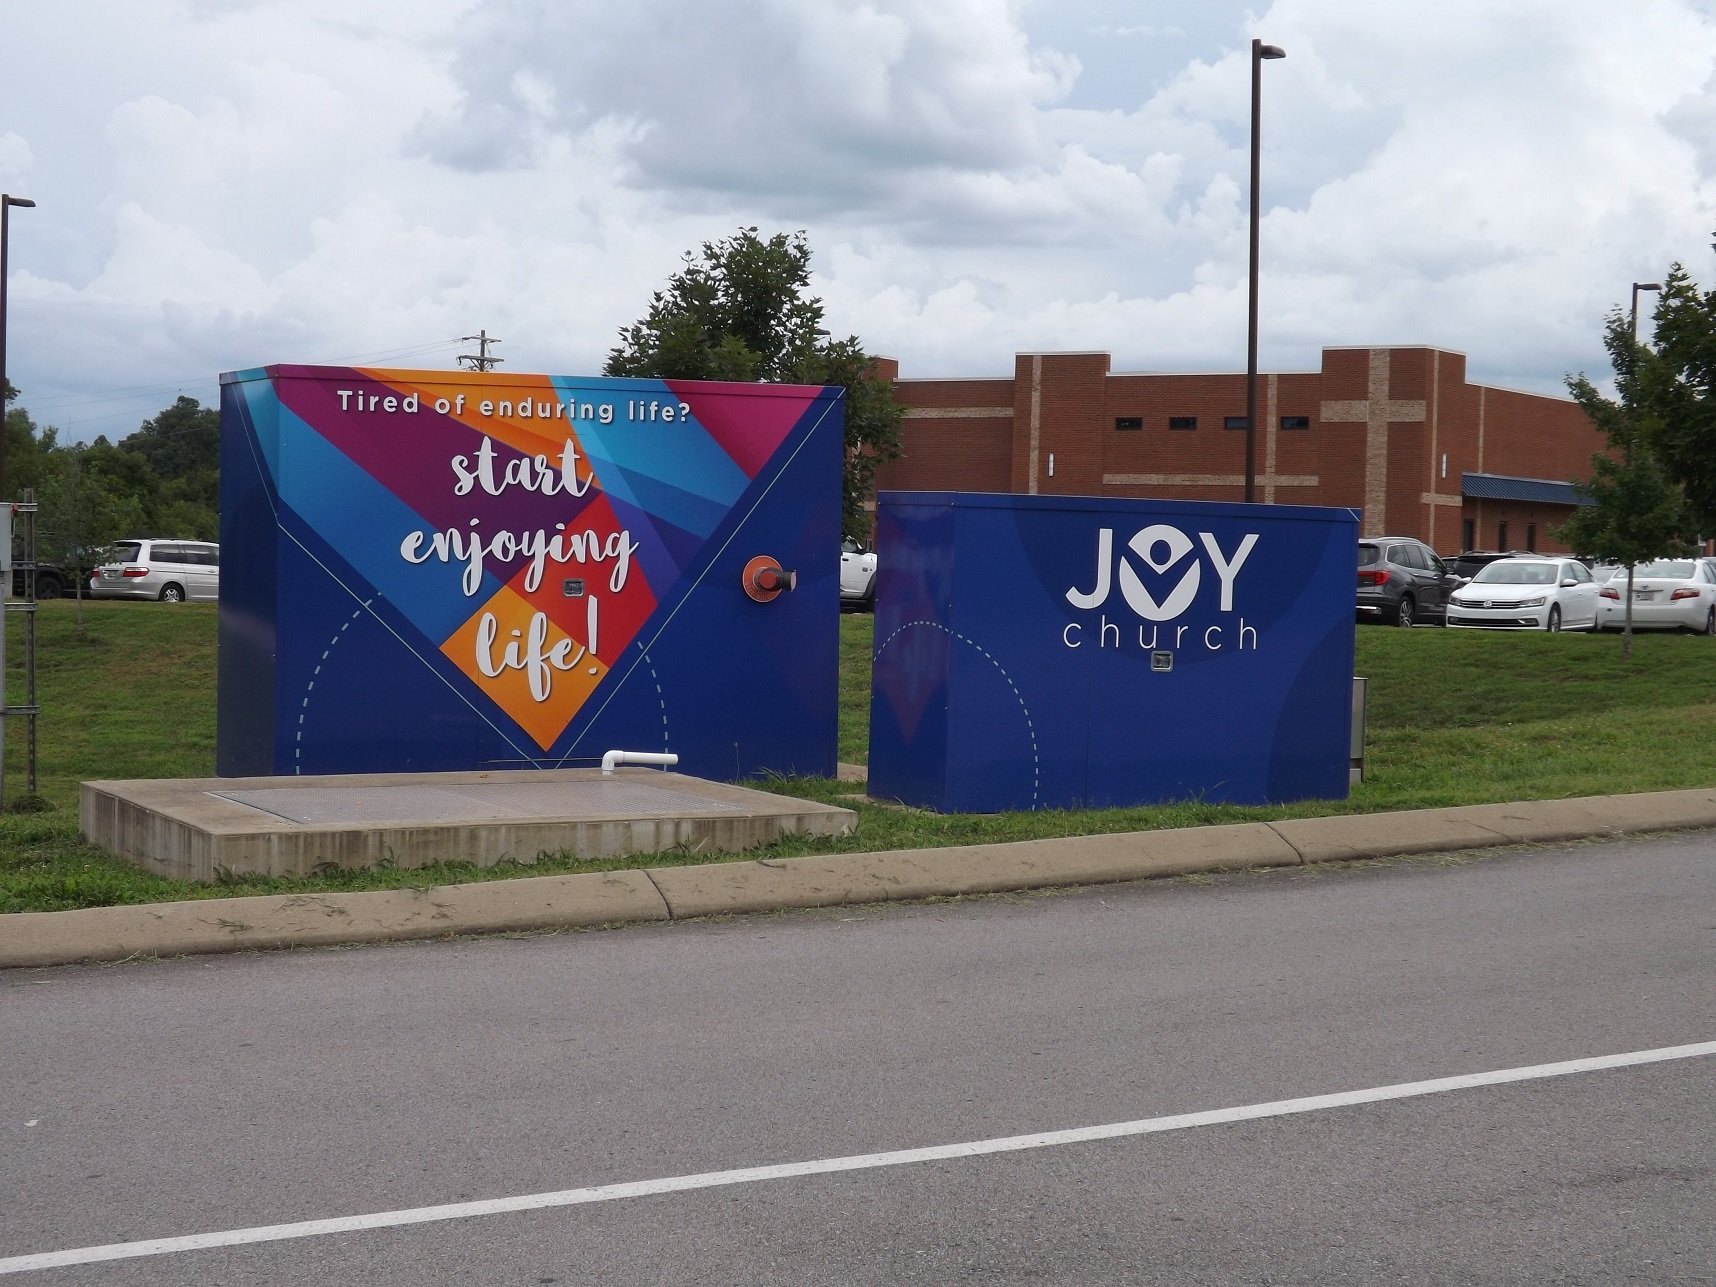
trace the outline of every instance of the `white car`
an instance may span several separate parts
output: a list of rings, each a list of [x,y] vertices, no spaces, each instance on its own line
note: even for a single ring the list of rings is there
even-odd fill
[[[840,567],[840,598],[842,607],[854,607],[860,610],[873,610],[874,605],[877,562],[875,552],[854,537],[843,538]]]
[[[1446,624],[1451,627],[1555,630],[1570,629],[1595,630],[1598,625],[1598,586],[1588,568],[1576,559],[1548,556],[1504,558],[1485,565],[1469,582],[1450,595]]]
[[[1632,624],[1634,629],[1681,629],[1703,634],[1716,634],[1716,568],[1708,558],[1662,559],[1634,566],[1632,582]],[[1600,629],[1624,629],[1627,612],[1627,574],[1623,567],[1600,588]]]

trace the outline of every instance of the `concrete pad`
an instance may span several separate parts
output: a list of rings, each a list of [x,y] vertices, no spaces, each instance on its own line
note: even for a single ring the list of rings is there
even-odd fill
[[[646,874],[637,871],[616,871],[375,892],[265,896],[7,915],[0,941],[0,968],[121,960],[131,957],[361,943],[668,919],[668,910]]]
[[[649,870],[674,918],[1002,891],[1052,886],[1107,883],[1197,872],[1297,864],[1298,855],[1264,824],[1238,824],[1172,831],[1115,834],[932,849],[834,855]]]
[[[384,864],[407,868],[455,858],[486,867],[505,860],[529,862],[541,853],[572,852],[587,858],[622,856],[681,848],[694,852],[732,852],[770,843],[786,834],[837,835],[853,830],[857,815],[851,810],[655,770],[624,767],[612,774],[582,767],[568,770],[86,782],[80,788],[80,828],[89,842],[171,879],[212,880],[221,872],[304,876],[327,866],[356,869]]]

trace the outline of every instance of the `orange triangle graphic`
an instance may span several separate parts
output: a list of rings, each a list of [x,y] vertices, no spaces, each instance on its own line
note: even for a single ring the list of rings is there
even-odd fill
[[[441,651],[544,750],[554,742],[603,679],[609,668],[557,624],[510,588],[503,587],[441,646]]]

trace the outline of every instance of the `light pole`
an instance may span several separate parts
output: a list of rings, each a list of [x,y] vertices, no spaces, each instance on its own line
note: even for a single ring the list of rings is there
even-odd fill
[[[8,505],[5,476],[6,342],[5,328],[9,213],[13,206],[34,207],[34,200],[0,194],[0,504]],[[6,686],[4,601],[11,594],[10,553],[9,547],[0,561],[0,607],[0,761],[4,760],[6,709]],[[27,622],[26,649],[27,664],[33,667],[34,647],[34,616]],[[34,788],[34,714],[29,714],[30,758],[32,792]],[[9,543],[11,539],[11,523],[0,524],[0,535]],[[3,798],[4,782],[3,764],[0,764],[0,798]],[[32,589],[27,597],[33,600],[34,593]],[[34,684],[32,668],[30,683]]]
[[[1247,341],[1247,402],[1244,500],[1251,503],[1255,498],[1257,400],[1257,366],[1260,150],[1260,130],[1261,64],[1263,60],[1285,58],[1284,50],[1255,38],[1251,41],[1251,117],[1248,334]]]
[[[1618,389],[1629,415],[1633,410],[1636,393],[1632,386],[1635,371],[1638,345],[1638,301],[1640,292],[1662,290],[1662,284],[1632,282],[1631,288],[1630,325],[1631,347],[1627,354],[1626,387]],[[1628,563],[1626,570],[1626,609],[1623,624],[1623,659],[1630,658],[1633,628],[1634,565]],[[1630,466],[1633,460],[1633,430],[1630,426],[1623,452],[1624,462]]]
[[[7,287],[8,276],[7,259],[9,228],[9,214],[12,207],[35,207],[33,200],[0,193],[0,501],[7,497],[5,468],[6,460],[6,435],[4,430],[5,408]]]
[[[1660,292],[1663,288],[1661,284],[1653,282],[1647,283],[1632,282],[1631,307],[1630,316],[1632,344],[1635,351],[1638,345],[1638,308],[1639,296],[1641,292]]]
[[[1631,345],[1627,357],[1627,377],[1628,387],[1622,391],[1623,400],[1630,408],[1637,392],[1631,387],[1636,370],[1638,343],[1638,305],[1640,292],[1658,292],[1662,291],[1662,284],[1653,282],[1647,283],[1633,282],[1631,288],[1630,327]],[[1626,455],[1629,462],[1631,458],[1630,440]]]

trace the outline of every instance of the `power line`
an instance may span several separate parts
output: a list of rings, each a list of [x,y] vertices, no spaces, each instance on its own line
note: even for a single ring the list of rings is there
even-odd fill
[[[119,387],[92,391],[88,393],[30,398],[20,395],[14,405],[27,409],[34,415],[45,417],[69,411],[86,415],[100,415],[99,408],[138,402],[146,398],[175,397],[183,395],[186,387],[206,386],[218,380],[218,373],[206,373],[155,384]],[[402,359],[453,348],[475,337],[457,337],[387,350],[308,363],[309,365],[364,366],[392,363]]]

